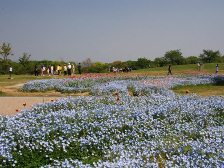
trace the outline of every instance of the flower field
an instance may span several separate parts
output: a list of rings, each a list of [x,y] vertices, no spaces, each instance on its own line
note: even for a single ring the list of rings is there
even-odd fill
[[[41,167],[45,168],[54,167],[224,167],[224,97],[220,96],[201,97],[196,95],[187,94],[183,96],[176,94],[169,89],[178,85],[205,84],[214,82],[214,77],[210,76],[160,77],[152,77],[136,76],[134,77],[111,77],[76,79],[55,79],[31,81],[25,84],[22,89],[24,91],[39,91],[56,90],[62,92],[90,92],[92,96],[84,97],[68,97],[54,102],[36,105],[32,109],[24,111],[12,117],[0,117],[0,167]]]

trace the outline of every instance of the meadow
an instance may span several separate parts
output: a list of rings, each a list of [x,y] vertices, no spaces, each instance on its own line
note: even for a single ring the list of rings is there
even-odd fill
[[[93,74],[78,76],[71,78],[52,78],[33,80],[22,78],[26,83],[22,86],[21,91],[26,92],[38,92],[45,93],[52,90],[64,93],[77,93],[88,92],[89,96],[68,97],[49,103],[35,105],[32,109],[28,109],[12,117],[0,116],[0,167],[64,167],[220,167],[224,166],[224,128],[224,96],[200,96],[194,93],[188,92],[181,94],[176,94],[173,90],[198,87],[207,89],[211,85],[215,91],[218,87],[223,87],[224,80],[224,76],[220,75],[190,74],[183,74],[183,67],[180,74],[173,76],[147,75],[146,70],[139,72],[124,75],[104,74]]]

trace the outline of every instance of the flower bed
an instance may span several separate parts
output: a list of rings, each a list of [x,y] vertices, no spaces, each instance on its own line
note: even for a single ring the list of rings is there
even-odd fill
[[[185,84],[184,79],[178,80],[173,79],[174,83],[168,82],[161,87],[157,87],[149,82],[151,79],[131,80],[126,80],[106,81],[106,84],[102,82],[101,86],[97,83],[99,87],[93,85],[92,89],[98,89],[97,96],[70,98],[61,99],[55,102],[37,105],[30,110],[26,110],[13,117],[0,117],[0,163],[2,167],[61,167],[220,167],[224,166],[224,142],[224,97],[218,97],[216,96],[203,98],[195,95],[186,95],[184,96],[176,95],[167,88],[177,84]],[[208,82],[207,77],[205,81],[195,77],[192,83]],[[130,96],[129,92],[131,87],[138,93],[137,96]],[[118,95],[112,95],[115,89]],[[162,83],[166,83],[163,78]],[[119,95],[119,100],[115,97]],[[151,81],[158,79],[152,78]]]
[[[83,78],[81,79],[77,78],[55,79],[41,80],[37,80],[31,81],[23,85],[21,90],[26,92],[55,90],[61,92],[66,93],[87,92],[85,91],[91,92],[94,96],[105,92],[117,90],[124,91],[128,91],[128,86],[133,85],[140,85],[143,87],[148,87],[150,86],[162,88],[171,88],[178,85],[203,84],[212,83],[214,76],[208,76],[174,77],[156,77],[136,76],[132,77],[128,76],[108,77],[98,77],[93,78]]]

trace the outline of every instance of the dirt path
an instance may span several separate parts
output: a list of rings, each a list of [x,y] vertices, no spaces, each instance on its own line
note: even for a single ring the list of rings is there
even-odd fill
[[[22,110],[31,108],[34,105],[38,103],[42,103],[54,101],[58,99],[60,97],[0,97],[0,115],[10,115],[8,116],[14,115]]]
[[[86,96],[90,94],[88,92],[84,93],[72,94],[63,94],[59,92],[54,91],[40,92],[24,92],[20,91],[20,89],[23,85],[25,83],[19,83],[19,84],[7,86],[2,86],[0,89],[1,92],[3,92],[3,96],[0,96],[0,115],[10,115],[8,116],[14,115],[24,109],[30,108],[34,105],[38,103],[42,103],[54,101],[63,97],[72,96],[81,96],[79,95]]]
[[[28,92],[24,92],[20,91],[20,89],[23,85],[23,83],[19,83],[19,84],[7,86],[2,86],[0,89],[4,96],[0,97],[0,115],[10,115],[8,116],[14,115],[24,109],[26,109],[30,108],[34,105],[38,103],[41,103],[53,101],[61,97],[65,97],[67,95],[64,95],[59,92],[52,91],[41,93],[43,92],[34,92],[32,93]]]

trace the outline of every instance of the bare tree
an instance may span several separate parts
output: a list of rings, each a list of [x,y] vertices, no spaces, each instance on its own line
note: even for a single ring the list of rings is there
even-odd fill
[[[8,60],[8,56],[10,55],[14,55],[12,53],[12,49],[10,45],[10,43],[5,43],[5,42],[1,45],[0,46],[0,55],[2,55],[4,61]]]
[[[90,67],[92,64],[92,62],[90,58],[88,58],[84,61],[82,62],[84,63],[82,63],[84,67]]]

